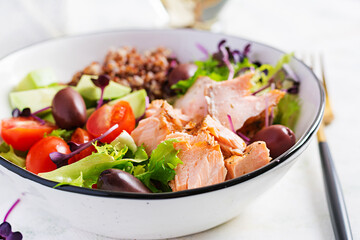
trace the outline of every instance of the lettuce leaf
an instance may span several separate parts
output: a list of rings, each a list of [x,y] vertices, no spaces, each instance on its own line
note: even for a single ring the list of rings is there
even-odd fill
[[[257,90],[269,84],[270,79],[274,78],[274,82],[283,81],[285,78],[282,71],[284,64],[288,64],[290,62],[292,57],[293,57],[294,53],[290,53],[288,54],[284,54],[277,62],[275,66],[273,66],[269,64],[263,64],[260,66],[256,68],[255,73],[252,79],[251,80],[253,84],[253,88],[252,86],[251,92],[255,92]],[[264,93],[266,92],[265,90]]]
[[[175,177],[175,167],[182,162],[177,156],[178,152],[172,144],[178,140],[170,139],[159,144],[157,148],[152,152],[150,160],[145,150],[144,146],[137,147],[135,152],[129,151],[128,145],[123,145],[118,141],[113,144],[104,144],[100,146],[93,144],[97,152],[72,164],[62,167],[50,172],[44,173],[40,173],[39,176],[53,181],[60,182],[55,187],[66,185],[71,185],[90,188],[96,183],[101,173],[105,170],[112,168],[123,170],[133,175],[142,181],[148,188],[154,192],[171,191],[167,183]],[[123,148],[119,149],[120,144]]]
[[[75,185],[78,186],[91,188],[93,184],[95,184],[101,172],[107,169],[120,165],[122,160],[116,160],[111,156],[105,153],[93,153],[93,154],[74,163],[69,165],[67,165],[52,171],[44,173],[39,173],[38,175],[49,180],[55,181],[61,183],[56,186],[65,185],[70,185],[76,183]],[[82,181],[78,178],[82,177]]]
[[[13,163],[20,167],[24,168],[25,166],[25,158],[18,156],[14,151],[14,150],[11,145],[9,145],[4,142],[0,145],[0,156]]]
[[[289,127],[293,132],[300,114],[301,110],[301,104],[298,95],[288,94],[286,94],[280,101],[277,106],[275,110],[274,124],[280,124]]]
[[[126,145],[121,149],[117,148],[110,144],[105,144],[98,146],[96,141],[93,145],[98,153],[102,153],[108,155],[112,157],[116,160],[119,160],[123,158],[128,151],[128,147]]]
[[[175,139],[169,139],[159,144],[156,149],[152,153],[149,162],[147,166],[147,170],[143,173],[136,175],[135,176],[145,184],[151,191],[156,192],[171,191],[168,182],[174,179],[175,175],[175,169],[178,164],[184,163],[179,159],[177,155],[179,151],[174,148],[173,143],[178,141]],[[157,186],[152,183],[155,181]]]
[[[54,136],[62,138],[65,141],[70,141],[72,135],[74,131],[74,130],[57,129],[56,129],[51,132],[52,133],[46,134],[46,132],[44,137],[49,136]]]
[[[223,66],[219,66],[219,62],[210,56],[207,60],[203,61],[196,61],[193,63],[199,67],[193,76],[186,80],[179,81],[179,82],[171,86],[171,89],[175,89],[176,90],[181,94],[185,94],[188,89],[194,84],[198,77],[203,76],[207,76],[211,78],[212,80],[216,81],[220,81],[227,80],[227,78],[229,74],[229,70],[225,65]]]

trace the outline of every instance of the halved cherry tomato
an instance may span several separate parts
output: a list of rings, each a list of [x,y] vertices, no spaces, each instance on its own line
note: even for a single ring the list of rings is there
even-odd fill
[[[71,141],[76,143],[78,144],[82,144],[90,141],[94,138],[85,130],[80,128],[77,128],[71,137]],[[95,152],[95,147],[91,145],[91,146],[85,149],[68,160],[68,164],[72,164],[73,163],[92,154],[92,152]]]
[[[31,117],[17,117],[15,118],[11,118],[2,120],[1,125],[1,136],[6,143],[10,145],[15,149],[22,151],[30,150],[30,147],[43,138],[45,133],[49,133],[57,127],[49,123],[42,124]]]
[[[98,137],[104,133],[110,128],[116,124],[120,126],[107,136],[100,141],[102,142],[111,143],[124,129],[130,134],[135,127],[135,118],[131,107],[128,102],[124,101],[120,101],[113,106],[104,105],[95,111],[89,118],[86,125],[88,132],[94,136]]]
[[[49,136],[44,138],[33,145],[30,149],[26,157],[26,168],[27,170],[36,174],[44,172],[48,172],[56,169],[58,167],[50,160],[49,154],[53,152],[59,152],[64,154],[68,154],[71,152],[66,142],[62,139],[58,137],[53,136]]]

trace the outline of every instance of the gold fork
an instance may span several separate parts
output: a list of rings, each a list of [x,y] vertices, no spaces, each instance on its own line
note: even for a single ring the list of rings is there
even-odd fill
[[[353,239],[349,220],[343,195],[340,183],[330,151],[328,144],[327,145],[324,129],[324,127],[332,122],[334,118],[334,115],[330,103],[327,88],[325,76],[323,56],[320,54],[319,60],[321,75],[321,79],[325,90],[326,100],[323,120],[321,124],[317,133],[317,137],[321,160],[322,169],[327,200],[332,224],[334,233],[336,239]],[[311,67],[314,71],[315,65],[315,58],[313,54],[311,57]]]

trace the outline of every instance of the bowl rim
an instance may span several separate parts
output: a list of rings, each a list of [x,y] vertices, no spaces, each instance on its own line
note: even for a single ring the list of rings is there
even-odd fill
[[[295,145],[280,156],[261,168],[249,173],[236,178],[212,185],[203,187],[175,192],[159,193],[151,193],[149,194],[139,193],[117,192],[92,189],[68,185],[64,185],[56,188],[53,188],[59,183],[45,179],[22,168],[14,164],[0,156],[0,164],[8,170],[26,179],[55,190],[69,192],[91,196],[100,197],[126,199],[139,199],[145,200],[156,199],[160,200],[187,197],[223,189],[245,182],[273,169],[278,166],[283,165],[282,163],[296,159],[291,157],[297,154],[302,147],[308,143],[319,127],[323,116],[325,101],[325,94],[321,83],[310,67],[296,57],[292,57],[307,69],[313,76],[316,82],[320,96],[320,106],[313,121],[310,126],[311,126],[296,143]],[[271,49],[279,53],[285,54],[285,52],[269,45],[241,37],[222,33],[216,33],[205,31],[190,29],[126,29],[120,30],[103,31],[52,38],[33,43],[13,51],[0,58],[0,63],[9,57],[29,48],[44,44],[50,42],[60,41],[73,38],[77,38],[118,33],[139,32],[155,32],[159,33],[166,32],[197,32],[203,34],[218,35],[224,38],[229,37],[233,37]]]

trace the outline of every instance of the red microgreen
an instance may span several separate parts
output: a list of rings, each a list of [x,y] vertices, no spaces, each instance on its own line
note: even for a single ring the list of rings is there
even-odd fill
[[[5,216],[2,224],[0,224],[0,239],[9,240],[22,240],[23,238],[22,234],[19,232],[13,232],[12,229],[11,224],[7,222],[7,218],[8,218],[10,214],[14,209],[20,201],[20,199],[17,199],[13,205],[12,205],[8,211]]]
[[[235,57],[238,56],[239,61],[241,61],[242,57],[242,55],[240,51],[239,50],[235,50],[231,52],[234,62],[235,64],[237,62]]]
[[[81,147],[81,144],[76,143],[72,141],[71,141],[67,142],[67,143],[69,147],[71,152],[75,151]]]
[[[233,122],[231,116],[228,114],[227,113],[228,120],[232,131],[244,140],[244,141],[247,145],[250,141],[251,140],[239,131],[236,131],[234,128]]]
[[[249,51],[250,53],[251,45],[249,42],[244,48],[242,54],[242,56],[243,58],[248,57]]]
[[[35,115],[51,108],[51,106],[49,106],[44,108],[34,112],[35,113],[31,113],[31,112],[30,108],[25,108],[21,111],[17,108],[13,109],[12,114],[13,117],[32,117],[43,125],[44,123],[45,125],[45,121],[37,116]]]
[[[234,75],[234,69],[229,59],[229,55],[227,50],[226,49],[223,45],[219,45],[220,49],[221,52],[223,56],[223,60],[226,65],[227,66],[229,70],[229,74],[228,79],[229,80],[233,79]]]
[[[57,168],[59,168],[68,164],[68,159],[69,159],[79,153],[83,150],[89,147],[96,141],[98,141],[102,139],[108,135],[120,126],[117,124],[116,124],[113,126],[103,134],[100,136],[90,141],[80,145],[76,144],[70,144],[70,147],[75,150],[73,151],[69,154],[65,154],[58,152],[53,152],[49,154],[51,160],[56,164]]]
[[[101,90],[101,95],[96,108],[97,109],[101,107],[103,103],[103,97],[105,88],[109,85],[110,81],[110,77],[108,75],[104,74],[103,75],[99,75],[98,78],[91,78],[91,79],[95,86],[99,87]]]
[[[204,60],[205,60],[209,57],[209,53],[207,49],[201,44],[200,43],[196,43],[196,47],[204,54]]]
[[[271,78],[266,85],[265,85],[251,94],[252,95],[254,96],[270,87],[274,80],[272,79],[274,78]]]
[[[236,133],[236,129],[235,131],[234,127],[231,116],[228,114],[227,113],[228,120],[230,124],[231,130],[235,133]]]

